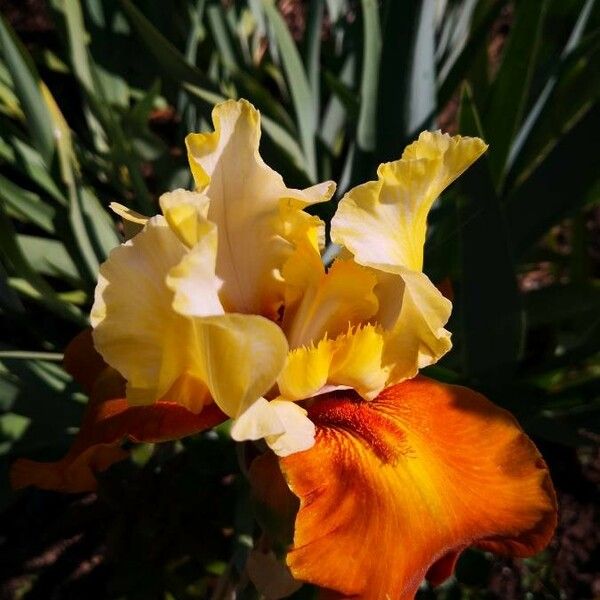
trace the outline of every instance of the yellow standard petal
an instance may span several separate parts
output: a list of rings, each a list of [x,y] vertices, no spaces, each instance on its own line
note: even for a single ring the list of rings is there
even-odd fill
[[[419,368],[433,363],[451,348],[450,334],[444,327],[450,315],[451,303],[445,299],[422,272],[424,247],[428,213],[439,194],[474,162],[488,148],[481,139],[457,136],[452,137],[438,132],[423,132],[417,141],[407,147],[400,160],[380,165],[377,180],[359,186],[349,191],[341,201],[332,222],[332,240],[346,248],[357,263],[372,268],[378,281],[375,291],[380,305],[375,319],[387,330],[384,337],[384,363],[391,368],[389,385],[414,376]]]
[[[295,247],[293,242],[295,227],[290,232],[290,225],[299,222],[303,227],[305,219],[292,220],[282,207],[301,213],[302,208],[314,203],[329,200],[335,188],[333,182],[327,182],[302,190],[287,188],[279,174],[267,166],[259,155],[260,127],[260,115],[248,101],[226,101],[216,106],[213,112],[214,133],[190,134],[186,139],[189,161],[198,191],[204,193],[210,200],[207,218],[217,225],[219,233],[219,249],[217,261],[217,275],[224,281],[221,296],[228,311],[259,314],[275,318],[283,300],[283,285],[278,275],[283,265]]]
[[[276,324],[258,315],[224,314],[218,298],[219,282],[214,273],[216,244],[214,227],[189,250],[168,225],[164,216],[151,218],[140,234],[113,251],[101,268],[92,315],[93,334],[96,347],[107,363],[119,371],[127,381],[127,398],[131,404],[150,404],[162,398],[181,403],[197,413],[206,403],[214,400],[221,410],[235,418],[273,387],[285,361],[288,349],[284,334]],[[172,306],[188,308],[198,316],[187,317],[177,312]],[[169,286],[177,288],[175,294]]]
[[[112,251],[108,259],[101,267],[91,314],[95,347],[107,363],[118,371],[127,381],[127,399],[134,404],[149,404],[161,398],[173,387],[189,391],[189,374],[195,370],[193,322],[172,310],[173,294],[166,284],[167,273],[182,260],[187,250],[168,226],[164,218],[159,216],[150,219],[141,233]],[[209,398],[204,385],[193,394],[178,394],[176,400],[197,412]],[[184,376],[188,384],[177,386],[177,381]]]
[[[344,196],[332,221],[332,241],[349,249],[359,263],[372,266],[401,266],[416,271],[422,271],[427,217],[432,205],[442,191],[473,163],[488,147],[480,138],[452,136],[438,132],[422,132],[417,141],[407,147],[400,160],[380,165],[378,172],[378,180],[358,186]]]

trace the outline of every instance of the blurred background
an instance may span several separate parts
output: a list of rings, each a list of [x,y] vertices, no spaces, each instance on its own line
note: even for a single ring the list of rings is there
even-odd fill
[[[506,560],[470,550],[463,555],[454,578],[437,591],[422,588],[420,599],[600,599],[600,234],[600,106],[600,8],[595,0],[309,0],[172,0],[0,0],[0,517],[0,597],[8,599],[194,599],[259,598],[242,573],[245,559],[257,533],[247,484],[226,431],[200,435],[176,444],[135,446],[131,459],[103,474],[98,493],[73,496],[30,490],[15,495],[8,490],[7,467],[17,455],[46,460],[60,457],[68,447],[87,399],[61,367],[62,349],[86,325],[98,267],[121,238],[115,216],[106,209],[115,200],[146,214],[156,214],[159,193],[192,184],[182,143],[187,132],[209,129],[212,104],[228,97],[248,99],[263,112],[262,155],[293,187],[331,178],[339,182],[338,193],[373,177],[379,162],[397,159],[406,143],[426,128],[483,137],[490,145],[490,151],[440,199],[431,215],[425,272],[453,296],[453,351],[427,374],[441,380],[467,384],[513,412],[540,447],[552,471],[561,507],[560,526],[549,550],[530,560]],[[315,598],[315,591],[305,586],[294,598]],[[336,206],[317,208],[327,220]]]

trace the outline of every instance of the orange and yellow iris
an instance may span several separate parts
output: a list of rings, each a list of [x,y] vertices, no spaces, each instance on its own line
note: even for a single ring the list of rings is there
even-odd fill
[[[214,132],[187,136],[186,144],[196,190],[171,192],[160,197],[161,215],[148,218],[116,205],[134,236],[113,251],[101,269],[91,316],[92,330],[77,337],[65,352],[65,367],[91,396],[86,415],[71,450],[61,461],[46,464],[20,459],[12,467],[12,484],[75,492],[95,489],[95,474],[126,456],[120,445],[124,440],[156,442],[190,435],[232,418],[231,436],[238,441],[265,439],[277,469],[255,466],[255,484],[296,521],[287,563],[295,579],[313,583],[339,597],[412,599],[425,576],[437,583],[450,574],[458,554],[469,545],[525,557],[545,547],[555,527],[556,503],[547,470],[535,447],[512,417],[475,392],[419,377],[418,370],[435,362],[452,347],[446,326],[452,307],[422,271],[428,211],[441,192],[487,149],[482,140],[425,131],[396,161],[379,166],[376,180],[351,189],[341,200],[331,226],[332,239],[343,248],[328,271],[321,262],[325,224],[303,210],[312,203],[328,201],[336,187],[330,181],[302,190],[289,188],[259,155],[260,115],[249,103],[228,101],[213,109]]]

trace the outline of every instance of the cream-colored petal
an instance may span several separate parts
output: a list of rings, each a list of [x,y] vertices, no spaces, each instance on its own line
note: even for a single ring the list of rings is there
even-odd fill
[[[328,182],[302,190],[286,188],[281,176],[265,164],[259,154],[260,118],[258,111],[247,101],[226,101],[216,106],[213,112],[214,133],[190,134],[186,139],[189,160],[197,188],[211,199],[207,218],[217,225],[219,233],[219,249],[217,261],[217,275],[223,280],[222,297],[227,309],[237,312],[272,315],[273,308],[281,305],[283,289],[277,275],[294,247],[290,239],[294,235],[285,236],[286,224],[280,211],[281,201],[285,201],[290,209],[300,211],[302,207],[329,199],[334,192],[334,183]]]
[[[195,192],[179,189],[163,194],[159,200],[161,209],[170,227],[180,240],[189,248],[193,247],[206,233],[215,227],[207,219],[209,200],[205,195]]]
[[[452,305],[431,282],[425,274],[399,268],[397,277],[403,282],[404,290],[401,299],[394,301],[401,304],[398,319],[392,327],[385,332],[383,362],[391,368],[387,386],[414,377],[420,369],[435,363],[452,347],[450,332],[444,328],[451,314]]]
[[[272,407],[270,402],[261,397],[254,402],[233,421],[230,433],[232,438],[237,441],[254,440],[258,440],[270,435],[278,435],[284,433],[285,427],[277,413]]]
[[[217,231],[215,225],[206,221],[207,228],[195,245],[168,274],[166,280],[168,286],[174,293],[172,308],[181,315],[201,317],[223,314],[224,310],[219,297],[219,292],[223,282],[215,274],[215,268],[217,252]]]
[[[193,319],[197,341],[196,356],[198,363],[198,372],[207,385],[216,403],[222,411],[231,417],[236,418],[254,402],[272,388],[284,364],[288,350],[287,342],[280,328],[274,323],[260,316],[236,314],[225,315]]]
[[[267,444],[276,455],[283,457],[302,451],[307,450],[313,446],[315,442],[315,424],[307,417],[307,411],[295,403],[287,401],[273,400],[270,404],[272,409],[277,415],[285,430],[280,434],[274,434],[266,436],[265,440]]]
[[[451,136],[438,132],[422,132],[417,142],[408,146],[400,160],[380,165],[378,172],[378,180],[361,185],[348,192],[340,202],[332,223],[332,240],[350,250],[358,263],[384,269],[390,266],[405,267],[415,271],[422,271],[427,218],[432,205],[441,192],[474,162],[487,148],[486,144],[478,138]]]
[[[91,314],[95,347],[107,363],[121,373],[128,383],[128,399],[134,404],[149,404],[163,396],[176,382],[178,378],[194,367],[194,330],[190,320],[172,310],[173,294],[166,284],[167,273],[185,256],[186,249],[171,230],[162,216],[150,218],[141,233],[112,251],[108,259],[101,267]]]
[[[286,456],[310,448],[314,443],[315,429],[314,425],[307,416],[307,411],[296,404],[285,400],[273,400],[269,402],[263,398],[259,398],[234,420],[231,430],[231,437],[237,441],[264,439],[271,449],[279,456]]]

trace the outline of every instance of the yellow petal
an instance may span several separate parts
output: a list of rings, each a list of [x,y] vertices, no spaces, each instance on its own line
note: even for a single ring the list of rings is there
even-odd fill
[[[312,397],[320,393],[341,387],[354,389],[364,398],[369,400],[373,398],[383,389],[389,376],[389,369],[383,365],[384,334],[372,325],[366,325],[349,331],[333,339],[324,338],[318,344],[297,348],[289,353],[285,366],[278,379],[279,392],[283,398],[294,401]]]
[[[224,310],[219,298],[219,291],[223,283],[215,274],[215,268],[217,252],[217,231],[215,225],[206,220],[206,229],[195,245],[168,274],[166,280],[168,287],[174,292],[173,309],[183,315],[200,317],[223,314]],[[190,229],[196,229],[195,225]],[[198,230],[194,232],[200,234]]]
[[[384,334],[384,363],[392,366],[387,385],[398,383],[417,374],[418,370],[434,363],[452,348],[451,335],[444,327],[450,317],[452,305],[431,282],[425,274],[399,268],[398,277],[404,285],[399,316],[392,328]]]
[[[194,192],[179,189],[172,192],[166,193],[161,196],[159,202],[163,213],[169,225],[180,241],[190,248],[194,246],[206,233],[214,227],[207,219],[209,200],[205,195]]]
[[[294,247],[289,237],[284,237],[285,225],[280,211],[281,201],[285,201],[289,208],[299,212],[304,206],[330,199],[335,185],[329,181],[303,190],[286,188],[281,176],[265,164],[259,154],[260,126],[260,114],[247,101],[226,101],[216,106],[212,113],[215,132],[189,135],[186,139],[189,160],[197,188],[211,200],[207,217],[218,226],[220,243],[217,264],[217,275],[224,281],[222,297],[227,309],[237,312],[272,315],[273,309],[281,304],[282,284],[276,277]]]
[[[303,346],[290,351],[284,368],[278,378],[278,385],[281,396],[289,400],[295,401],[305,399],[313,396],[323,389],[327,383],[332,357],[332,340],[323,339],[316,345]]]
[[[221,410],[231,417],[236,418],[275,384],[277,376],[283,367],[288,350],[287,342],[280,328],[274,323],[260,316],[235,314],[226,314],[220,316],[197,318],[193,319],[197,340],[196,355],[198,363],[198,372],[208,387],[215,402]]]
[[[373,291],[377,281],[371,270],[357,264],[351,260],[336,260],[326,274],[323,267],[316,264],[317,259],[311,251],[300,248],[300,252],[287,262],[283,271],[283,276],[288,287],[297,291],[292,293],[299,299],[296,303],[291,302],[289,293],[282,327],[286,332],[291,348],[308,345],[321,339],[326,335],[333,338],[346,331],[349,326],[361,324],[371,318],[378,311],[378,300]]]
[[[182,260],[186,250],[168,226],[164,217],[152,217],[141,233],[112,251],[108,259],[101,267],[91,314],[94,344],[106,362],[122,374],[128,383],[128,399],[135,404],[149,404],[160,398],[193,363],[192,349],[193,329],[191,322],[172,310],[173,294],[164,281],[170,270]]]
[[[125,238],[130,239],[141,231],[146,223],[148,222],[149,218],[117,202],[111,202],[108,207],[123,219],[123,227]]]
[[[400,160],[380,165],[378,172],[378,180],[358,186],[344,196],[332,221],[332,240],[350,250],[360,264],[381,268],[387,266],[406,267],[415,271],[422,271],[427,216],[432,205],[441,192],[477,159],[487,148],[486,144],[478,138],[451,136],[438,132],[422,132],[417,142],[408,146]]]
[[[214,235],[204,236],[192,251],[188,251],[161,216],[151,219],[141,233],[112,252],[108,260],[102,265],[92,315],[93,334],[95,346],[106,362],[120,372],[127,381],[127,399],[132,404],[151,404],[168,394],[170,402],[178,402],[197,412],[212,399],[228,416],[235,417],[272,387],[284,363],[288,348],[284,335],[277,325],[259,316],[231,314],[187,318],[173,310],[175,295],[167,284],[167,279],[172,283],[182,265],[197,260],[192,266],[206,279],[206,287],[197,291],[204,294],[202,301],[194,300],[193,308],[204,314],[212,310],[220,312],[214,279],[210,279],[210,260],[214,261]],[[177,289],[182,295],[189,290],[183,286]],[[208,247],[202,253],[204,241]],[[200,273],[200,262],[205,272]]]

